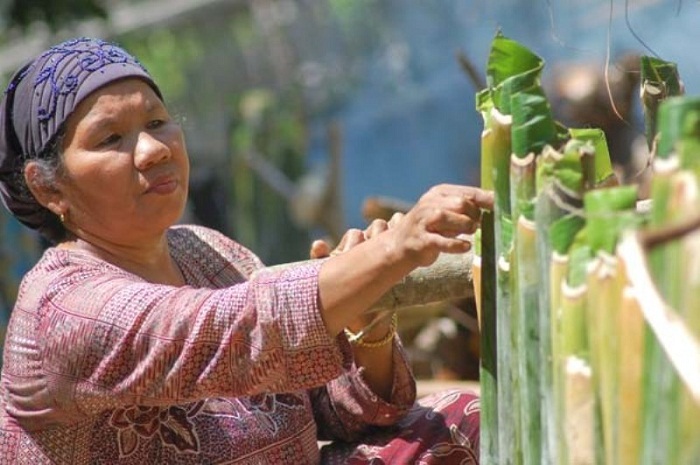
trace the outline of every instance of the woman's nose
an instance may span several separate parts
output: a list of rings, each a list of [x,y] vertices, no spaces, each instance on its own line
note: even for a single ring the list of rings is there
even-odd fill
[[[146,131],[142,131],[138,136],[135,151],[135,165],[138,170],[145,170],[171,157],[171,153],[167,144],[150,134]]]

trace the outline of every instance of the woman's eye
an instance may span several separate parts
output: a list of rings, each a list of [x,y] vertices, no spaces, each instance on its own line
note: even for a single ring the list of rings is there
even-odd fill
[[[147,126],[150,129],[156,129],[163,126],[166,122],[165,121],[160,119],[155,119],[157,120],[153,120],[148,123]]]
[[[98,144],[98,148],[100,148],[108,146],[118,142],[121,138],[121,136],[117,134],[112,134],[102,139]]]

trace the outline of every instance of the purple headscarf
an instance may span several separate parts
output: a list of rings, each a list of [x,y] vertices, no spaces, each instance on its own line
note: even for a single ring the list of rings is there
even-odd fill
[[[101,40],[89,38],[78,38],[53,46],[17,72],[12,78],[0,102],[0,196],[3,203],[17,219],[31,228],[41,231],[52,214],[38,203],[24,185],[21,174],[26,161],[40,157],[53,142],[60,128],[81,101],[98,88],[122,78],[135,77],[145,80],[162,99],[159,89],[143,66],[134,57],[118,46]]]

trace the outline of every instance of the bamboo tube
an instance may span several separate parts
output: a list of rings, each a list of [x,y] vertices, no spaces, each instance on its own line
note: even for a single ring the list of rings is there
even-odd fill
[[[560,285],[562,276],[553,276],[554,268],[550,238],[550,224],[561,214],[561,210],[557,208],[552,198],[553,192],[551,179],[545,186],[540,188],[535,209],[537,269],[541,282],[539,286],[538,299],[540,308],[539,315],[539,356],[541,363],[540,369],[541,425],[543,440],[543,448],[542,453],[551,459],[552,463],[556,463],[556,459],[558,455],[557,449],[556,428],[557,422],[555,389],[556,385],[553,372],[554,368],[552,335],[556,334],[555,328],[557,319],[556,310],[558,303],[553,303],[552,298],[553,290]]]
[[[678,429],[678,417],[680,406],[680,387],[672,367],[668,365],[661,345],[652,333],[648,333],[646,345],[644,395],[644,434],[642,463],[646,465],[657,463],[672,464],[668,460],[675,454],[673,444],[677,441]],[[674,179],[680,169],[680,158],[668,152],[669,142],[662,137],[658,148],[664,152],[659,152],[660,157],[654,161],[655,175],[652,184],[652,196],[654,200],[651,216],[651,227],[659,227],[673,222],[682,214],[674,207],[673,192]],[[650,254],[650,270],[661,297],[673,307],[677,307],[681,282],[678,266],[681,250],[677,241],[654,248]],[[658,428],[658,424],[665,424],[664,428]]]
[[[537,370],[540,365],[539,354],[539,311],[537,286],[538,278],[536,258],[536,234],[534,222],[527,218],[528,214],[523,211],[535,196],[535,154],[531,153],[523,158],[513,155],[511,159],[511,203],[513,220],[516,225],[514,241],[514,256],[511,283],[511,292],[514,299],[511,304],[515,310],[515,351],[513,355],[518,388],[517,393],[521,407],[519,428],[522,435],[522,447],[523,461],[524,465],[541,463],[541,435],[539,375]]]
[[[550,282],[550,274],[554,269],[554,256],[565,258],[570,246],[579,230],[583,227],[582,213],[576,214],[582,208],[583,177],[581,172],[582,164],[580,160],[582,154],[593,151],[593,144],[576,139],[571,139],[565,144],[563,153],[546,146],[538,160],[537,186],[538,196],[535,211],[535,217],[537,225],[537,250],[541,280]],[[540,380],[542,420],[543,452],[546,453],[551,463],[559,463],[559,456],[566,451],[558,452],[558,438],[562,423],[562,367],[555,366],[553,360],[560,355],[559,341],[560,295],[562,275],[554,278],[549,286],[540,286],[539,303],[542,310],[540,314],[540,358],[542,363]],[[559,376],[555,376],[553,370],[558,370]],[[590,178],[595,179],[595,169]],[[559,273],[565,273],[566,267]]]
[[[502,220],[510,215],[507,172],[510,153],[510,129],[512,118],[499,112],[481,93],[483,101],[478,106],[484,116],[485,128],[482,134],[482,186],[494,188],[495,196],[494,212],[482,219],[481,247],[482,251],[482,283],[489,287],[482,287],[483,315],[482,340],[482,372],[486,372],[486,386],[482,385],[482,423],[485,436],[481,446],[483,463],[501,464],[499,457],[514,457],[516,452],[513,439],[514,431],[511,421],[505,424],[512,409],[512,393],[510,385],[511,376],[508,370],[509,344],[510,318],[509,295],[503,286],[507,280],[497,266],[497,262],[510,248],[511,237],[510,226]]]
[[[482,113],[490,112],[491,122],[500,124],[507,134],[502,138],[504,142],[482,166],[491,167],[495,197],[494,223],[495,241],[497,328],[496,334],[498,349],[497,371],[499,427],[498,441],[500,460],[499,465],[520,464],[522,444],[518,432],[520,408],[518,404],[517,383],[511,358],[515,355],[515,336],[514,325],[517,320],[512,302],[510,286],[511,278],[513,219],[510,202],[509,171],[512,137],[511,101],[517,93],[539,83],[539,76],[543,66],[543,60],[518,43],[503,36],[499,31],[493,41],[487,65],[489,88],[478,96],[479,108]]]
[[[617,262],[616,258],[601,251],[600,265],[596,274],[596,289],[592,291],[594,304],[591,310],[595,313],[593,317],[598,333],[598,344],[591,347],[591,351],[597,351],[597,361],[599,372],[597,389],[600,402],[600,411],[602,424],[603,442],[606,464],[616,464],[618,437],[618,419],[619,407],[617,395],[619,378],[619,339],[621,331],[619,324],[619,311],[621,304],[624,281],[617,272]]]
[[[623,286],[623,282],[617,271],[617,263],[613,253],[621,231],[636,226],[638,219],[636,215],[636,201],[637,195],[635,186],[621,186],[611,188],[599,189],[587,192],[583,198],[587,221],[589,246],[597,255],[595,264],[589,270],[588,283],[591,296],[588,306],[588,325],[593,379],[596,391],[596,422],[600,429],[599,444],[600,463],[615,464],[617,439],[617,408],[616,402],[618,363],[618,334],[621,329],[617,326]]]
[[[694,416],[694,423],[697,424],[697,415],[700,411],[700,342],[692,333],[684,321],[670,308],[657,291],[647,270],[647,265],[641,248],[635,236],[630,235],[619,245],[618,254],[624,261],[630,282],[639,296],[638,301],[647,322],[652,331],[653,341],[663,348],[663,358],[668,357],[673,368],[670,375],[681,378],[693,401],[694,406],[689,413]],[[697,436],[690,438],[683,431],[679,436],[680,447],[671,453],[664,451],[664,456],[651,454],[648,446],[644,443],[642,463],[667,463],[687,465],[694,465],[700,457],[700,450],[697,446]],[[649,364],[645,362],[644,383],[659,383],[658,377],[650,378]],[[647,424],[650,413],[649,405],[644,405],[645,427],[643,441],[647,441],[648,429]],[[648,399],[648,391],[645,391],[644,403],[655,402],[663,407],[664,399]],[[652,435],[651,446],[659,445]],[[652,462],[660,457],[664,457],[665,462]],[[662,424],[663,426],[678,429],[675,425]],[[679,423],[678,415],[672,421]],[[653,409],[651,414],[657,414]],[[649,336],[647,342],[649,346]]]
[[[652,227],[664,228],[682,221],[689,212],[697,209],[697,181],[696,177],[700,172],[700,163],[697,156],[700,151],[700,126],[697,119],[700,114],[700,98],[675,98],[668,99],[659,106],[659,130],[658,157],[654,164],[656,174],[652,186],[653,205],[652,212]],[[657,386],[648,387],[647,406],[645,428],[645,438],[651,437],[654,421],[669,424],[657,438],[658,444],[653,448],[645,445],[645,464],[660,460],[670,464],[678,464],[682,453],[685,420],[684,399],[686,395],[676,374],[666,362],[658,341],[649,337],[649,376],[663,381]],[[687,317],[686,304],[683,298],[684,288],[690,275],[684,264],[688,259],[683,250],[683,240],[676,240],[655,246],[650,253],[651,271],[661,297],[671,308],[677,309],[680,317]],[[651,404],[655,395],[665,398],[664,406]]]
[[[559,417],[560,424],[558,449],[559,455],[559,464],[567,464],[576,463],[577,451],[584,447],[573,439],[581,436],[588,437],[593,435],[593,429],[592,416],[589,420],[587,412],[581,419],[579,409],[571,407],[578,402],[570,398],[570,374],[567,368],[568,362],[573,359],[586,363],[590,370],[588,359],[588,344],[586,338],[586,314],[587,288],[585,284],[573,287],[563,280],[560,284],[560,312],[559,331],[555,337],[556,357],[555,379],[560,390],[557,395],[558,399]],[[594,403],[593,398],[592,384],[586,388],[591,389],[590,396],[591,407]],[[581,432],[591,429],[585,435]],[[586,382],[591,383],[592,378]]]
[[[648,269],[648,265],[641,246],[636,234],[629,234],[623,239],[618,247],[618,256],[624,261],[629,281],[638,296],[638,302],[648,326],[667,356],[668,360],[680,377],[697,405],[700,406],[700,341],[694,335],[684,320],[680,318],[676,312],[669,307],[657,290]],[[648,372],[645,364],[645,383]]]
[[[616,403],[619,409],[618,438],[617,458],[613,463],[621,465],[638,465],[640,460],[642,445],[642,421],[641,417],[642,401],[642,381],[644,334],[644,320],[633,288],[628,286],[624,288],[619,316],[619,355],[620,359],[619,370],[619,386]],[[625,274],[624,270],[620,270],[621,274]]]
[[[685,320],[689,330],[696,340],[700,341],[700,231],[697,230],[688,234],[681,239],[682,255],[684,259],[683,274],[684,278],[684,285],[681,289],[681,300],[683,304],[682,315]],[[696,404],[689,390],[683,389],[681,394],[680,417],[680,440],[679,463],[683,464],[700,463],[700,439],[700,404]],[[688,190],[686,201],[695,206],[688,205],[688,210],[700,213],[700,173],[692,173],[688,170],[683,173],[687,179],[686,185]]]
[[[492,212],[483,212],[482,217],[481,228],[478,240],[478,251],[480,255],[474,259],[474,286],[478,296],[477,300],[479,312],[481,360],[480,368],[481,418],[480,460],[485,465],[495,465],[499,463],[498,439],[499,435],[498,420],[497,342],[496,337],[497,322],[495,278],[496,274],[495,265],[494,234],[494,216]],[[481,276],[487,276],[486,280],[482,280]]]
[[[584,360],[574,357],[570,357],[566,359],[565,378],[565,409],[566,421],[564,425],[569,456],[566,463],[570,465],[593,465],[601,463],[596,458],[593,427],[594,419],[594,398],[591,369]]]
[[[516,405],[515,382],[511,359],[514,353],[515,341],[513,330],[515,319],[511,305],[510,282],[510,269],[512,242],[512,224],[510,218],[511,212],[509,182],[510,137],[511,117],[503,115],[494,108],[491,112],[493,127],[498,126],[501,134],[507,131],[508,146],[503,145],[493,152],[493,179],[495,191],[494,214],[494,254],[496,269],[496,337],[498,350],[496,366],[497,370],[498,448],[501,463],[515,465],[520,464],[520,443],[516,427],[518,423],[513,417],[519,417],[519,410]]]
[[[603,265],[601,256],[597,256],[587,265],[586,277],[587,289],[591,298],[587,299],[586,312],[586,321],[589,351],[589,361],[591,369],[591,380],[594,397],[593,416],[594,435],[593,440],[596,460],[596,464],[606,465],[605,440],[603,412],[601,394],[601,352],[599,348],[602,344],[602,339],[597,310],[598,300],[598,281],[597,276],[600,269]]]
[[[551,257],[549,287],[551,296],[549,314],[551,349],[549,357],[551,384],[551,411],[549,422],[543,418],[543,425],[549,424],[552,428],[552,436],[549,440],[551,462],[561,465],[565,465],[566,447],[564,432],[564,389],[563,384],[564,378],[563,359],[560,340],[562,309],[562,288],[565,284],[565,279],[568,269],[568,256],[553,252]]]

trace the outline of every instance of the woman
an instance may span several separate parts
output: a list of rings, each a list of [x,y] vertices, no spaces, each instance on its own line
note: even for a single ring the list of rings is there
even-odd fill
[[[169,115],[157,85],[134,57],[115,45],[85,37],[60,44],[43,53],[13,76],[0,106],[0,192],[4,205],[21,221],[55,243],[24,278],[8,329],[0,391],[0,463],[117,463],[121,464],[260,463],[379,463],[477,463],[478,399],[455,391],[441,395],[436,404],[415,404],[415,384],[395,329],[395,320],[382,322],[351,343],[345,332],[357,332],[369,322],[362,312],[414,268],[431,264],[441,252],[464,253],[470,245],[456,236],[475,230],[481,208],[491,208],[491,194],[471,187],[444,185],[429,190],[411,211],[391,225],[375,222],[366,232],[350,231],[332,257],[282,271],[268,271],[249,250],[216,232],[199,226],[174,226],[186,204],[189,165],[182,130]],[[312,255],[328,255],[328,245],[315,242]],[[334,441],[319,450],[317,439]]]

